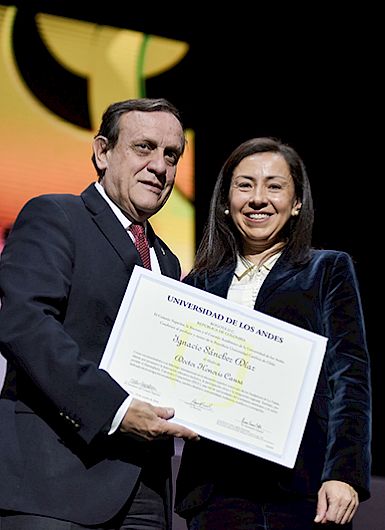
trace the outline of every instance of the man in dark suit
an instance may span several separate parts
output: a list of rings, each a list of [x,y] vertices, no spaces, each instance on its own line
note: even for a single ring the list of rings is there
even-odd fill
[[[134,265],[143,265],[129,231],[131,223],[143,223],[150,247],[151,269],[178,280],[181,273],[179,261],[163,241],[155,235],[148,221],[166,202],[173,188],[178,160],[184,151],[185,137],[178,111],[167,100],[143,99],[113,103],[104,113],[100,129],[94,140],[92,159],[99,178],[79,196],[64,194],[45,195],[30,200],[21,211],[7,240],[0,263],[0,350],[7,360],[7,371],[0,401],[0,527],[4,530],[60,530],[83,528],[119,529],[123,528],[164,529],[171,527],[171,457],[174,449],[173,437],[195,439],[197,434],[168,420],[175,414],[173,409],[155,406],[132,398],[99,365]]]

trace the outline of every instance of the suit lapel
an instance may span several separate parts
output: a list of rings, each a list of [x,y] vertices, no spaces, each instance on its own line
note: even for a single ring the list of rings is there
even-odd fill
[[[92,183],[81,195],[86,207],[90,212],[94,221],[97,225],[102,233],[114,248],[117,253],[129,269],[133,268],[135,264],[141,265],[140,259],[136,250],[134,244],[129,236],[106,202]]]
[[[135,264],[143,266],[134,244],[109,206],[92,183],[81,195],[86,207],[90,212],[94,221],[97,225],[102,233],[114,248],[117,253],[131,272]],[[170,259],[170,251],[162,243],[155,234],[149,222],[147,222],[147,235],[150,246],[154,247],[162,274],[175,278],[177,273],[175,269],[174,260]]]
[[[161,272],[163,275],[175,278],[176,276],[175,263],[173,259],[170,259],[171,257],[170,251],[167,247],[163,245],[161,240],[156,236],[152,227],[147,220],[147,238],[151,247],[153,247],[155,251],[157,257]]]

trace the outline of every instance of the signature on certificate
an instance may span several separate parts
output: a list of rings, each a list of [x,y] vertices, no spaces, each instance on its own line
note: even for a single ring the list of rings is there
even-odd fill
[[[159,392],[157,388],[151,384],[141,381],[137,379],[131,378],[128,383],[128,388],[131,388],[140,389],[153,395],[159,395]]]
[[[185,403],[195,410],[203,410],[208,411],[212,410],[213,404],[212,402],[202,401],[204,400],[198,400],[194,398],[190,401],[185,401]]]
[[[259,432],[262,432],[262,426],[259,422],[253,421],[245,417],[242,417],[241,421],[241,425],[250,429],[255,430]]]

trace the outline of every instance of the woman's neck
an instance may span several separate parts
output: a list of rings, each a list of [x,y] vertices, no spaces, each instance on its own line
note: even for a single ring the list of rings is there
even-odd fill
[[[259,268],[272,256],[281,251],[286,246],[286,241],[281,241],[266,249],[260,250],[248,248],[244,250],[243,256],[246,260],[255,265]]]

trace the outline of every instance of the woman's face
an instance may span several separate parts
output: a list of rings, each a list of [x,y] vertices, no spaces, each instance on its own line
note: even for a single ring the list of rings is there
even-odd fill
[[[234,223],[241,235],[244,242],[244,254],[255,251],[260,252],[268,249],[282,240],[282,229],[291,217],[298,214],[301,204],[295,195],[294,181],[290,173],[289,167],[284,158],[278,153],[268,152],[264,153],[257,153],[244,158],[234,169],[229,192],[229,210]]]

